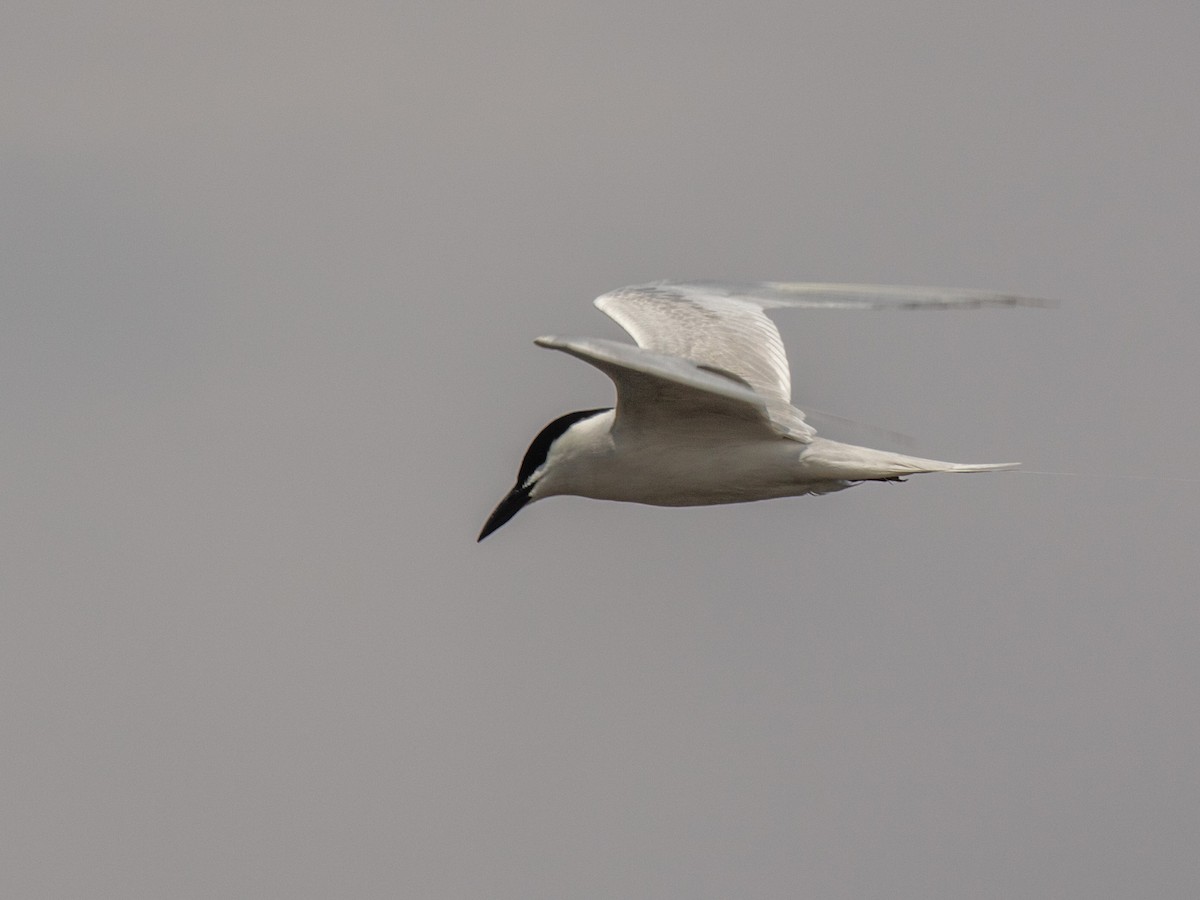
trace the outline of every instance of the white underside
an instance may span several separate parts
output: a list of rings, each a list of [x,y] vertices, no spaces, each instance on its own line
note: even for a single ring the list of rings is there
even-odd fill
[[[542,476],[532,490],[531,500],[563,494],[664,506],[687,506],[720,504],[839,491],[861,481],[894,479],[914,474],[937,472],[983,472],[1014,468],[1017,464],[961,464],[921,458],[835,442],[817,436],[806,444],[784,438],[734,442],[720,435],[696,433],[667,436],[656,433],[644,436],[610,434],[611,414],[590,420],[558,441]]]

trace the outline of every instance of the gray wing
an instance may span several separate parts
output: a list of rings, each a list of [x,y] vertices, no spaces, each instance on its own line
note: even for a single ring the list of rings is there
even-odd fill
[[[661,431],[715,427],[732,437],[737,434],[747,438],[779,437],[779,429],[772,423],[763,397],[737,377],[701,367],[683,358],[665,355],[620,342],[587,338],[572,339],[547,336],[535,339],[537,346],[563,351],[594,366],[611,378],[617,390],[615,429],[650,429]]]
[[[764,397],[773,422],[781,430],[805,442],[816,432],[805,422],[803,413],[791,405],[791,385],[788,361],[778,329],[762,310],[786,307],[856,309],[938,309],[1049,305],[1045,301],[991,292],[939,288],[815,283],[733,283],[711,282],[679,283],[665,281],[622,288],[596,298],[595,305],[622,326],[640,347],[671,356],[678,356],[737,375]]]

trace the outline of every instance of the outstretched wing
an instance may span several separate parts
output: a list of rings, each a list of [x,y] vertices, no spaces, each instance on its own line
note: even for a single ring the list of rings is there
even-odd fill
[[[783,307],[857,309],[941,309],[1049,305],[1046,301],[989,292],[940,288],[842,284],[766,282],[761,283],[677,282],[664,281],[618,289],[596,298],[595,305],[622,326],[642,348],[726,371],[745,381],[764,398],[772,420],[782,430],[801,440],[808,440],[815,432],[791,404],[791,385],[788,361],[778,329],[762,310]]]
[[[780,432],[770,419],[764,398],[743,381],[735,376],[700,366],[681,357],[664,355],[628,344],[604,339],[541,337],[534,340],[538,346],[562,351],[593,365],[611,378],[617,390],[615,431],[643,429],[664,433],[681,429],[714,428],[727,435],[759,439],[778,437]]]
[[[645,285],[627,287],[602,295],[594,301],[596,306],[623,327],[642,348],[722,369],[740,377],[765,398],[790,402],[790,378],[786,354],[778,329],[763,312],[764,303],[745,292],[746,286],[659,282]]]

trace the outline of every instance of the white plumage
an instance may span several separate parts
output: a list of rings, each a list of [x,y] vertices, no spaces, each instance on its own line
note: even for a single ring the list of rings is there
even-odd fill
[[[531,501],[562,494],[671,506],[703,505],[832,492],[866,480],[895,480],[906,475],[931,472],[979,472],[1013,468],[1018,464],[957,464],[850,445],[821,438],[791,401],[790,373],[780,333],[764,312],[765,308],[940,309],[1046,305],[1044,301],[1004,294],[935,288],[767,282],[750,284],[659,282],[620,289],[598,297],[594,304],[628,331],[638,345],[593,338],[538,337],[537,345],[563,351],[600,369],[613,380],[618,398],[614,409],[585,411],[564,416],[547,426],[528,449],[515,486],[487,520],[480,541]]]

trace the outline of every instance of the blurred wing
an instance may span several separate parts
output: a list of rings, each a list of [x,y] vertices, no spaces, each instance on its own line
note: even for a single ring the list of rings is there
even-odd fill
[[[1055,305],[1052,301],[1036,298],[978,290],[931,287],[792,282],[738,283],[701,282],[690,285],[673,285],[664,282],[660,287],[694,289],[722,296],[736,297],[768,309],[782,307],[852,309],[970,309],[992,307],[1049,307]]]
[[[771,421],[763,398],[737,377],[699,366],[687,360],[642,349],[629,344],[601,339],[541,337],[534,341],[538,346],[562,351],[593,365],[611,378],[617,390],[615,430],[648,429],[659,431],[713,427],[721,431],[751,439],[779,438],[781,432]]]

